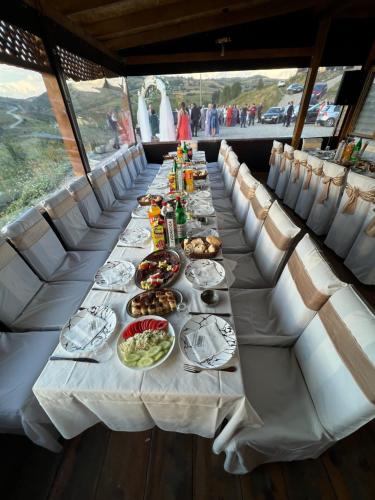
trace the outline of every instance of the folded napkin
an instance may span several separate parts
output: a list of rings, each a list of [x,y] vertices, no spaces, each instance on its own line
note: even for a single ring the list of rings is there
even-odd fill
[[[65,332],[65,338],[77,347],[81,348],[87,345],[105,326],[107,322],[101,318],[93,315],[87,312],[84,317],[80,319],[77,323]]]
[[[128,282],[132,277],[128,266],[124,263],[118,263],[117,265],[111,268],[103,268],[101,271],[101,276],[104,281],[106,285],[110,285],[121,282]]]
[[[228,347],[228,344],[215,323],[208,325],[186,335],[186,339],[187,339],[198,362],[201,363],[211,357],[218,354]]]

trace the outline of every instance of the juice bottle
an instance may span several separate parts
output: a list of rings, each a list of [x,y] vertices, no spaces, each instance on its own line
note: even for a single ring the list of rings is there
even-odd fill
[[[150,220],[150,225],[152,226],[154,222],[157,222],[161,211],[155,200],[151,200],[151,204],[150,208],[148,212],[149,222]]]
[[[193,170],[191,169],[186,169],[185,172],[185,179],[186,191],[190,193],[194,191],[194,185],[193,174]]]
[[[154,250],[161,250],[165,249],[166,244],[164,230],[164,224],[162,219],[158,218],[157,220],[152,223],[151,232],[152,239],[154,248]]]

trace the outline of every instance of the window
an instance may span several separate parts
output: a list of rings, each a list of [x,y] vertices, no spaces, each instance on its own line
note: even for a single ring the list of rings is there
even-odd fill
[[[74,174],[82,175],[83,169],[80,158],[58,86],[54,76],[49,73],[41,72],[0,63],[0,132],[1,136],[0,149],[0,228],[28,208],[35,205],[48,194],[65,184]]]
[[[364,102],[361,110],[355,125],[353,133],[356,135],[360,135],[364,137],[375,139],[375,76],[373,76],[372,79],[367,96]]]
[[[295,112],[291,112],[288,127],[283,126],[286,119],[286,112],[291,101],[297,106],[303,93],[307,69],[288,68],[286,69],[259,70],[160,76],[153,80],[153,77],[128,77],[129,91],[133,117],[137,117],[136,130],[140,139],[142,135],[142,128],[139,122],[138,92],[143,92],[145,103],[144,109],[148,110],[153,129],[150,135],[153,142],[161,140],[163,125],[160,86],[165,86],[167,95],[170,101],[175,125],[177,124],[178,109],[182,101],[185,102],[190,114],[193,103],[199,108],[197,123],[197,139],[212,139],[213,128],[207,119],[209,107],[215,104],[218,116],[218,128],[215,126],[216,137],[225,138],[290,137],[293,132],[293,125],[295,118]],[[158,120],[151,117],[152,109]]]
[[[114,154],[118,148],[124,145],[131,146],[135,141],[134,133],[127,91],[127,86],[125,78],[121,77],[90,61],[84,59],[61,48],[57,48],[60,57],[74,111],[90,166],[92,168],[106,158]]]

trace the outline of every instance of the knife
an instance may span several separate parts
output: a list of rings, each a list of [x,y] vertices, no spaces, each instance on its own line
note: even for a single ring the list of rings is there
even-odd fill
[[[207,314],[217,316],[229,317],[233,315],[229,313],[219,313],[211,312],[205,311],[207,312],[190,312],[188,313],[192,315],[196,315]]]
[[[99,361],[95,359],[91,358],[80,357],[78,358],[68,357],[52,356],[48,359],[52,361],[55,360],[62,360],[75,361],[82,362],[95,363],[99,363]]]

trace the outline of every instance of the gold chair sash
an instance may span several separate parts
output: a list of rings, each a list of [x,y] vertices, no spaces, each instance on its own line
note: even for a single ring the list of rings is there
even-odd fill
[[[243,180],[240,185],[240,190],[245,197],[249,200],[251,200],[254,198],[256,189],[256,186],[249,186],[245,180]]]
[[[298,291],[306,307],[312,310],[317,311],[326,303],[329,298],[329,296],[322,293],[318,290],[316,288],[295,249],[290,258],[287,265],[290,273]]]
[[[105,172],[101,172],[103,173],[101,175],[94,178],[93,176],[91,179],[93,186],[97,188],[100,188],[109,181],[108,180]]]
[[[333,184],[338,187],[343,185],[344,181],[344,175],[337,177],[331,177],[324,175],[322,181],[322,189],[320,197],[318,201],[319,204],[323,204],[329,197],[331,184]]]
[[[92,189],[89,183],[88,183],[83,186],[76,189],[71,193],[75,201],[80,201],[86,198],[92,191]]]
[[[36,222],[25,231],[17,236],[11,239],[12,243],[20,250],[26,250],[31,247],[45,235],[50,229],[50,227],[44,217]]]
[[[259,220],[263,220],[267,217],[269,209],[269,208],[262,207],[255,195],[254,197],[250,198],[251,205],[256,216]]]
[[[365,233],[367,236],[375,238],[375,215],[374,217],[367,226],[365,230]]]
[[[62,200],[59,204],[53,207],[49,206],[47,210],[49,214],[52,219],[57,219],[62,217],[68,212],[76,206],[76,203],[71,196],[68,196]]]
[[[359,387],[363,393],[372,404],[375,404],[375,367],[347,326],[341,319],[330,302],[327,302],[318,313],[320,319],[338,354],[345,365],[350,372]]]
[[[323,168],[322,166],[318,168],[314,169],[313,168],[311,165],[312,164],[307,164],[306,169],[306,178],[303,186],[303,190],[308,190],[310,186],[312,176],[312,172],[313,173],[319,177],[323,175]]]
[[[375,190],[365,191],[361,191],[358,187],[347,184],[346,188],[346,192],[348,199],[342,210],[342,213],[350,214],[354,214],[356,209],[358,197],[367,202],[375,203]]]
[[[113,165],[105,171],[107,178],[111,178],[119,174],[121,174],[121,170],[118,164],[116,163]]]
[[[307,160],[303,160],[295,159],[293,163],[294,172],[294,176],[293,177],[292,182],[295,183],[299,180],[300,176],[300,169],[301,165],[306,168],[307,166]]]
[[[286,160],[292,161],[294,157],[293,154],[289,154],[287,151],[283,151],[285,152],[283,153],[280,165],[280,173],[284,172],[286,168]]]
[[[282,154],[283,152],[283,148],[284,147],[280,146],[276,148],[272,146],[271,153],[269,161],[269,164],[271,167],[274,166],[276,157],[276,154]]]
[[[292,240],[290,237],[284,235],[279,229],[270,216],[267,216],[263,226],[266,230],[272,241],[277,248],[284,251],[289,248]]]

